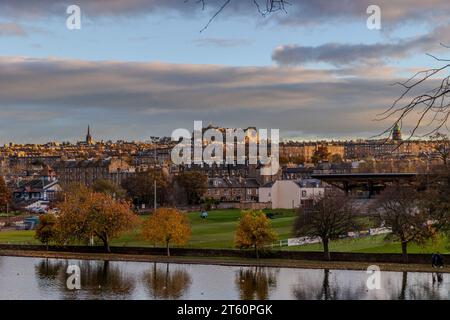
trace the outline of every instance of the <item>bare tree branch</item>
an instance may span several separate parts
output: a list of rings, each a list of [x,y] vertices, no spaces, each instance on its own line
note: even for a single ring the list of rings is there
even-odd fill
[[[380,136],[391,133],[397,125],[401,126],[402,122],[411,116],[419,117],[410,133],[408,139],[411,139],[418,131],[419,127],[424,126],[430,129],[421,137],[432,135],[444,127],[448,129],[447,125],[450,115],[450,75],[447,74],[450,69],[450,60],[439,58],[431,54],[426,54],[430,57],[439,62],[446,62],[443,66],[418,72],[405,81],[395,83],[403,88],[403,92],[393,103],[387,110],[377,115],[376,121],[380,121],[388,119],[394,119],[393,124],[379,135]],[[426,87],[433,81],[441,81],[432,89],[427,91]],[[414,91],[420,92],[411,97]],[[449,47],[441,43],[442,47],[449,48]]]
[[[246,0],[253,3],[257,10],[262,16],[266,16],[271,13],[279,11],[283,11],[287,13],[286,6],[291,4],[287,0]],[[199,32],[202,32],[208,28],[213,21],[233,0],[223,0],[223,2],[219,8],[215,12],[211,17],[207,23]],[[195,2],[202,5],[202,10],[205,10],[209,0],[197,0]],[[185,3],[190,2],[190,0],[184,0]]]

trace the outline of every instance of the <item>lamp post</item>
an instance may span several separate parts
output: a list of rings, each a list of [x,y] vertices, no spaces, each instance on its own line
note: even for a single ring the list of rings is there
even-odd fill
[[[6,203],[6,205],[7,223],[8,227],[10,223],[9,210],[9,202]]]
[[[156,163],[157,159],[156,154],[156,143],[155,141],[154,152],[154,212],[156,212],[157,206],[157,190],[156,173]]]
[[[429,176],[430,172],[429,168],[430,156],[427,152],[422,153],[425,155],[427,160],[426,161],[426,171],[427,185],[427,189],[429,186]]]

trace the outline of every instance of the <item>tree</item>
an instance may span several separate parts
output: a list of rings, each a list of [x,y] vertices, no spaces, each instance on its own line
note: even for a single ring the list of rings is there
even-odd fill
[[[450,157],[450,142],[447,135],[437,132],[435,134],[430,137],[430,139],[434,145],[433,150],[439,157],[442,161],[444,165],[447,165]]]
[[[330,152],[329,154],[327,146],[319,146],[317,150],[314,153],[311,159],[313,163],[317,165],[320,162],[326,160],[330,157]]]
[[[191,235],[191,230],[189,221],[186,215],[183,214],[176,209],[170,208],[159,208],[143,223],[142,230],[142,234],[145,239],[156,244],[161,244],[165,245],[167,252],[167,256],[170,256],[170,244],[175,243],[173,244],[183,245],[187,243]]]
[[[4,178],[1,175],[0,178],[0,209],[2,212],[6,212],[11,199],[11,193],[5,182]]]
[[[171,193],[171,186],[167,178],[161,170],[151,169],[145,172],[141,172],[127,178],[122,181],[122,186],[126,191],[128,195],[133,201],[134,204],[139,206],[143,204],[149,206],[153,206],[155,194],[155,180],[156,182],[156,201],[159,206],[163,206],[169,203],[169,196]]]
[[[305,157],[301,155],[294,155],[290,156],[280,156],[279,161],[280,164],[282,165],[286,165],[290,163],[297,164],[304,164],[305,162]]]
[[[359,166],[358,168],[359,172],[364,173],[371,173],[375,172],[376,168],[376,163],[374,159],[369,157],[367,158],[366,158],[362,161],[359,162]]]
[[[189,205],[195,204],[199,204],[201,201],[203,196],[206,191],[207,187],[207,177],[203,173],[195,171],[191,171],[187,172],[182,172],[175,177],[175,182],[182,190],[184,194]]]
[[[92,189],[93,191],[107,194],[117,199],[125,199],[127,195],[126,196],[126,191],[121,187],[108,180],[104,179],[99,179],[93,182]]]
[[[450,75],[447,74],[450,68],[450,60],[438,58],[430,54],[426,54],[438,62],[443,64],[442,66],[421,71],[416,73],[405,81],[395,83],[402,87],[403,91],[399,97],[395,100],[391,106],[382,113],[378,115],[377,120],[393,119],[392,125],[381,134],[391,133],[404,122],[414,121],[415,125],[411,131],[409,138],[413,137],[420,126],[424,123],[429,129],[425,136],[438,132],[441,128],[445,128],[450,115],[450,103],[449,99],[450,87]],[[447,72],[443,77],[439,78],[444,72]],[[437,85],[433,84],[437,81]],[[443,47],[450,48],[444,45]]]
[[[407,246],[411,243],[423,243],[427,240],[435,236],[437,231],[429,222],[432,217],[429,213],[431,211],[423,209],[423,195],[418,193],[413,187],[402,187],[398,188],[390,187],[385,190],[379,197],[374,205],[374,211],[378,215],[384,226],[391,229],[392,233],[387,236],[388,238],[400,241],[401,245],[403,261],[408,263]]]
[[[439,231],[443,231],[450,232],[450,226],[450,167],[449,165],[435,166],[427,173],[426,177],[422,177],[421,185],[423,190],[420,198],[421,202],[421,209],[426,211],[430,218],[430,220],[434,222],[433,227]]]
[[[343,163],[343,159],[341,155],[342,154],[335,153],[330,156],[330,162],[335,164],[339,164]]]
[[[326,193],[322,198],[313,198],[298,209],[297,215],[294,226],[294,233],[298,236],[319,237],[323,243],[324,257],[327,260],[331,260],[329,245],[330,240],[337,239],[339,236],[347,234],[347,232],[357,228],[355,217],[355,211],[352,199],[345,196],[342,192],[333,191]]]
[[[58,239],[62,243],[81,241],[88,242],[93,236],[102,241],[105,251],[110,253],[110,248],[109,244],[111,240],[118,237],[124,232],[133,228],[137,222],[137,216],[131,211],[129,203],[123,200],[116,200],[107,194],[91,191],[85,187],[81,186],[67,194],[65,202],[61,203],[59,207],[60,211],[57,221]]]
[[[41,215],[39,218],[40,222],[37,227],[36,229],[35,238],[45,245],[48,249],[48,244],[56,239],[56,233],[57,235],[56,226],[57,219],[55,215],[51,214],[44,214],[46,215]]]
[[[236,230],[235,239],[235,246],[241,249],[254,248],[256,257],[259,260],[259,250],[265,245],[273,243],[277,239],[277,235],[272,229],[270,221],[263,211],[243,211]]]

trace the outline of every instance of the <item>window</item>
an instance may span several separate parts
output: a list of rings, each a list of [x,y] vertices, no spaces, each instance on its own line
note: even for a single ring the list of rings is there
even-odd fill
[[[307,191],[306,190],[302,190],[301,195],[303,198],[306,197],[307,197]]]

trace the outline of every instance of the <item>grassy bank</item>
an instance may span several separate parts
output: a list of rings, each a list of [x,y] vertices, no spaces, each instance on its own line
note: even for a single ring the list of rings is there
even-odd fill
[[[240,215],[240,211],[236,209],[231,209],[227,210],[215,210],[210,212],[208,218],[202,219],[199,212],[187,213],[191,223],[192,232],[192,236],[187,247],[198,248],[233,248],[234,235]],[[272,220],[272,226],[282,240],[291,236],[293,222],[295,218],[295,214],[293,210],[267,210],[274,214],[274,219]],[[34,237],[34,231],[15,231],[6,231],[0,232],[0,243],[21,244],[40,244]],[[140,247],[153,245],[140,238],[140,230],[137,229],[125,234],[119,238],[112,241],[112,245],[117,246],[135,246]],[[142,216],[141,219],[144,220],[149,216]]]

